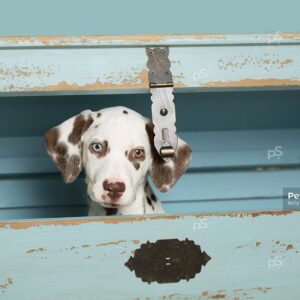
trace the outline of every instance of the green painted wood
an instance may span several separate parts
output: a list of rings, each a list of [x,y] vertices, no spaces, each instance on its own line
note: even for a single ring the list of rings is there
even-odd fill
[[[0,241],[1,279],[0,298],[7,300],[23,299],[25,300],[56,299],[74,300],[87,299],[160,299],[245,299],[251,297],[255,299],[290,300],[297,299],[299,294],[298,276],[300,268],[299,251],[300,243],[298,231],[290,228],[297,228],[300,221],[300,212],[288,213],[235,214],[221,215],[177,216],[128,218],[42,220],[37,222],[24,222],[0,223]],[[188,238],[192,240],[211,256],[211,260],[194,279],[167,284],[148,284],[135,277],[124,264],[142,243],[174,238],[181,240]]]
[[[300,66],[299,35],[295,34],[287,35],[281,34],[273,39],[272,36],[244,36],[240,35],[222,36],[202,36],[162,37],[158,36],[132,37],[97,37],[66,38],[62,37],[55,38],[51,37],[29,38],[0,38],[0,95],[5,96],[28,94],[72,94],[81,93],[88,94],[142,92],[148,91],[147,58],[144,47],[156,43],[170,46],[170,60],[172,64],[171,70],[176,88],[188,91],[211,89],[232,89],[275,87],[296,87],[300,85],[300,78],[298,70]]]

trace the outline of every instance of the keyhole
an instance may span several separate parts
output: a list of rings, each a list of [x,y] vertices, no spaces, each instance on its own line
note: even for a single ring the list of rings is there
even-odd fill
[[[170,257],[166,257],[165,260],[166,260],[165,265],[171,265],[172,263],[171,262],[171,258]]]

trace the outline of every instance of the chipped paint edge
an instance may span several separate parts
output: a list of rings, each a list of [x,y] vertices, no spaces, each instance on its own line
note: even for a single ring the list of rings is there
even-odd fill
[[[173,220],[182,219],[188,217],[194,217],[198,218],[209,217],[237,217],[241,218],[246,217],[276,216],[284,216],[284,215],[300,213],[300,211],[268,211],[246,212],[220,213],[195,214],[175,215],[159,215],[149,216],[107,217],[94,218],[86,217],[82,218],[62,219],[43,219],[35,221],[30,220],[26,221],[14,221],[0,222],[0,229],[26,229],[31,227],[48,226],[77,226],[89,223],[93,223],[116,224],[123,223],[142,222],[146,221],[167,220]]]
[[[162,34],[128,35],[97,35],[75,36],[6,36],[0,37],[0,48],[37,47],[80,47],[125,46],[161,45],[168,45],[179,46],[188,44],[193,45],[222,44],[275,44],[300,43],[300,33],[278,32],[266,34],[211,34],[205,33],[183,34]]]
[[[103,91],[134,90],[149,91],[148,82],[145,76],[146,72],[144,70],[132,81],[127,80],[121,83],[107,83],[97,80],[96,82],[83,85],[71,84],[64,80],[55,85],[37,86],[17,89],[13,88],[3,91],[2,94],[29,92],[61,92],[59,93],[68,92],[90,92],[92,91],[97,92]],[[186,89],[190,89],[199,88],[203,89],[222,88],[261,88],[284,87],[296,87],[300,86],[300,80],[268,78],[266,79],[245,79],[237,81],[228,81],[210,82],[196,86],[188,86],[181,82],[175,80],[175,90]],[[133,82],[136,80],[141,82]]]
[[[237,81],[229,81],[209,82],[207,83],[199,86],[199,87],[212,88],[226,88],[230,87],[234,88],[249,87],[273,87],[296,86],[300,86],[300,80],[286,79],[268,78],[266,79],[258,79],[260,80],[252,79],[245,79]]]

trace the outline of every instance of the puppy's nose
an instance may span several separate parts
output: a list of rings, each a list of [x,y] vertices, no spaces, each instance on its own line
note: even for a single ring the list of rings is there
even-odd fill
[[[122,182],[110,182],[107,180],[106,179],[103,183],[103,188],[104,190],[109,192],[108,195],[111,199],[113,201],[117,201],[122,195],[125,191],[126,188],[124,183]]]
[[[113,182],[109,183],[108,180],[106,180],[103,182],[103,186],[104,190],[115,193],[123,193],[125,190],[125,184],[122,182]]]

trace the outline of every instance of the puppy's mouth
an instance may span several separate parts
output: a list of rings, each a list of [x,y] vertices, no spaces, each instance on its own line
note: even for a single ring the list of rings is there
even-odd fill
[[[109,198],[112,202],[116,202],[119,201],[123,194],[123,192],[111,192],[107,193],[108,200]]]
[[[106,208],[117,208],[123,205],[113,203],[101,202],[101,205]]]
[[[121,198],[116,201],[110,198],[111,197],[104,197],[106,196],[100,198],[102,199],[99,202],[103,207],[108,208],[113,208],[124,207],[129,205],[133,202],[129,199],[123,199]]]

